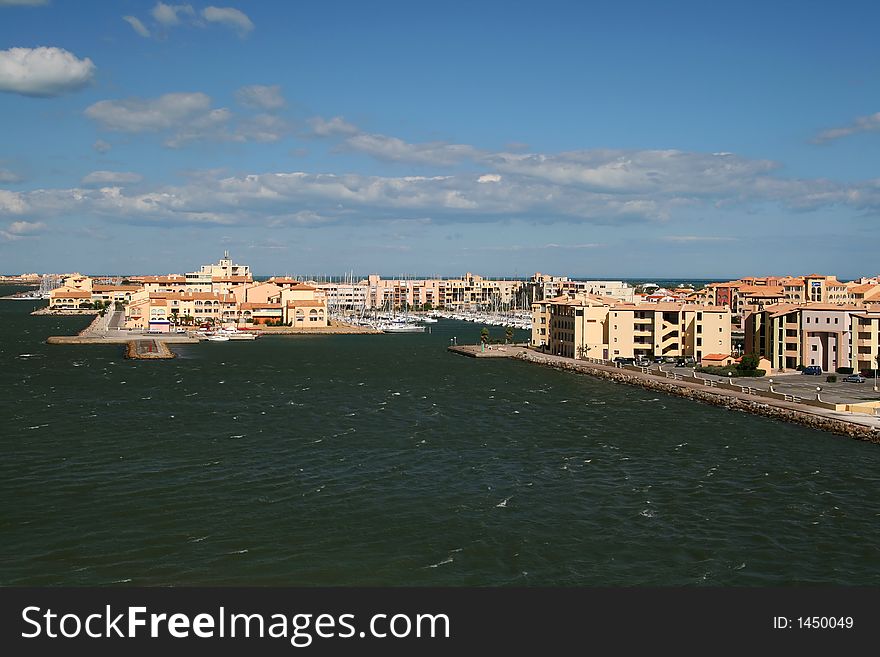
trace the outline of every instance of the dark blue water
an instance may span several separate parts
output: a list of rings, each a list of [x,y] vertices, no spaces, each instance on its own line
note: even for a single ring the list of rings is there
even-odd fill
[[[445,352],[451,335],[463,342],[478,340],[480,326],[446,321],[426,335],[271,337],[252,343],[205,343],[182,348],[176,361],[124,361],[121,346],[46,346],[47,335],[75,332],[87,319],[28,316],[33,303],[0,301],[0,441],[0,584],[521,585],[669,585],[880,584],[878,511],[880,447],[646,391],[512,361],[468,359]]]

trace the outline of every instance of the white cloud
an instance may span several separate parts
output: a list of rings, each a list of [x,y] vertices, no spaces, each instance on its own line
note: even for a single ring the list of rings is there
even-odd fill
[[[264,86],[265,85],[250,85],[238,89],[235,94],[237,101],[244,106],[259,109],[272,111],[284,107],[285,101],[281,93],[281,89],[279,85]]]
[[[167,27],[176,26],[180,24],[180,19],[179,14],[192,17],[196,14],[191,5],[172,5],[166,4],[160,1],[155,5],[151,11],[153,18],[159,23]]]
[[[28,235],[40,232],[46,229],[46,225],[41,222],[36,222],[18,221],[10,224],[7,229],[9,233],[16,235]]]
[[[489,183],[496,183],[501,181],[502,177],[497,174],[485,174],[478,177],[477,181],[484,184]]]
[[[111,150],[112,146],[110,143],[100,139],[97,139],[93,145],[93,149],[99,153],[103,154]]]
[[[129,98],[129,99],[100,101],[85,109],[86,116],[98,122],[104,129],[122,132],[154,132],[182,126],[191,122],[205,119],[212,111],[210,97],[200,92],[192,93],[169,93],[154,99]]]
[[[45,97],[55,96],[80,89],[92,81],[96,67],[89,58],[80,59],[64,49],[53,47],[39,47],[37,48],[11,48],[0,52],[0,91],[4,91],[28,96]]]
[[[876,131],[880,131],[880,112],[870,115],[856,118],[853,122],[845,126],[827,129],[819,133],[813,140],[814,143],[824,143],[855,134]]]
[[[27,206],[21,193],[19,192],[12,192],[4,190],[0,190],[0,214],[14,215],[23,214],[26,210]]]
[[[409,143],[397,138],[379,134],[367,134],[361,133],[345,139],[345,145],[352,150],[365,153],[381,160],[429,165],[449,165],[456,164],[466,159],[473,159],[479,152],[473,147],[468,145],[450,144],[443,142]]]
[[[276,142],[290,131],[286,120],[272,114],[262,113],[249,116],[237,116],[227,108],[214,108],[210,97],[200,92],[186,93],[173,93],[150,99],[136,98],[100,101],[85,109],[86,116],[94,120],[105,130],[130,133],[165,133],[164,144],[171,148],[177,148],[195,141],[240,142]]]
[[[0,184],[7,183],[17,183],[22,181],[22,177],[14,172],[7,169],[0,168]]]
[[[321,117],[314,117],[308,120],[312,130],[312,135],[320,137],[327,137],[343,135],[355,135],[360,132],[359,128],[350,123],[346,122],[342,117],[338,116],[328,120]]]
[[[755,180],[779,167],[776,163],[764,160],[749,160],[727,153],[708,154],[673,150],[654,151],[597,150],[567,152],[553,155],[497,153],[486,158],[497,170],[567,186],[576,186],[598,192],[617,193],[649,193],[667,196],[681,193],[701,195],[735,192],[737,187],[748,186]]]
[[[81,182],[84,185],[121,185],[140,182],[143,178],[140,174],[129,172],[121,172],[105,171],[95,171],[90,173],[83,178]]]
[[[143,24],[141,20],[136,17],[132,16],[124,16],[122,19],[128,23],[129,23],[136,33],[143,37],[150,37],[151,34],[148,28]]]
[[[201,14],[206,21],[220,24],[237,30],[240,36],[245,36],[254,29],[254,25],[247,15],[235,8],[209,6],[202,10]]]
[[[232,141],[254,141],[264,143],[278,142],[290,129],[286,121],[272,114],[258,114],[252,117],[240,120],[232,135]]]

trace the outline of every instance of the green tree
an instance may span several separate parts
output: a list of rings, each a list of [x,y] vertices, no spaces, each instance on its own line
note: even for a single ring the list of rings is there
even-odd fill
[[[485,326],[481,331],[480,339],[483,344],[488,344],[489,340],[489,329]]]
[[[746,354],[742,356],[741,361],[738,368],[744,370],[754,370],[758,368],[759,362],[759,357],[755,354]]]
[[[514,334],[513,327],[509,326],[507,326],[505,330],[505,342],[508,343],[512,343]]]

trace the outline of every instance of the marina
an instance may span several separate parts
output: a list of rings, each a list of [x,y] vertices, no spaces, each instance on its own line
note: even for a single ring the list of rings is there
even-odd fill
[[[507,358],[470,359],[446,352],[451,340],[478,342],[480,325],[442,319],[427,333],[393,336],[263,337],[240,348],[193,343],[170,344],[178,356],[157,366],[120,358],[118,345],[46,345],[48,336],[78,333],[92,317],[30,316],[26,304],[1,303],[0,375],[10,382],[0,403],[0,420],[11,456],[1,464],[5,551],[16,556],[0,562],[0,581],[7,585],[106,585],[123,579],[132,585],[593,585],[765,585],[878,582],[872,548],[880,538],[872,520],[880,453],[872,444],[631,385],[625,385]]]

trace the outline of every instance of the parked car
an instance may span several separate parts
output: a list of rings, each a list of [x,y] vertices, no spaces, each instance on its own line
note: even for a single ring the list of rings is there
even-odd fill
[[[807,366],[802,370],[802,374],[809,375],[822,375],[823,372],[820,366],[811,365],[813,366]]]
[[[853,374],[843,378],[843,382],[858,383],[864,383],[867,379],[859,374]]]
[[[635,363],[634,358],[621,357],[619,356],[612,359],[616,364],[623,365],[631,365]]]

